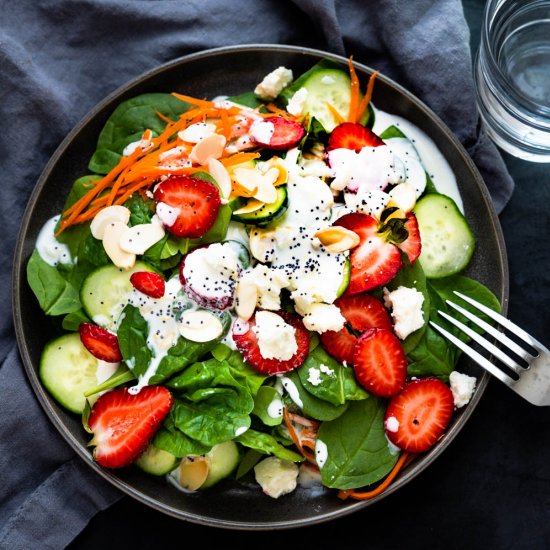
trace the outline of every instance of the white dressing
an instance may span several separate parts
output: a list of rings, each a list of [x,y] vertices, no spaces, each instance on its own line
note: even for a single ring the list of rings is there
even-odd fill
[[[55,236],[55,228],[61,216],[57,215],[46,222],[40,230],[36,243],[36,249],[41,258],[47,263],[52,266],[55,266],[59,264],[68,264],[72,263],[71,255],[68,246],[58,241]]]

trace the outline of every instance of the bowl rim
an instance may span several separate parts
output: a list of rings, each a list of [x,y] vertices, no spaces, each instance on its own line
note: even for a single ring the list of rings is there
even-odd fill
[[[24,263],[24,247],[32,213],[41,192],[59,159],[78,133],[105,108],[143,81],[154,77],[181,65],[219,55],[254,52],[302,54],[331,59],[340,63],[348,63],[348,58],[318,49],[290,45],[253,43],[218,47],[199,51],[175,58],[140,74],[121,85],[96,104],[72,129],[59,144],[44,167],[27,202],[16,242],[12,272],[12,309],[17,343],[26,373],[35,395],[46,414],[62,436],[84,462],[108,482],[126,494],[156,510],[178,519],[206,526],[239,530],[258,530],[285,529],[312,525],[343,517],[371,505],[396,492],[428,467],[451,443],[473,413],[486,389],[491,376],[483,371],[477,386],[477,390],[467,407],[461,411],[459,419],[450,428],[441,442],[400,474],[396,480],[384,492],[370,500],[347,503],[337,510],[323,513],[317,516],[290,521],[258,522],[226,520],[206,517],[200,514],[194,514],[163,503],[140,491],[99,466],[92,458],[90,453],[73,436],[50,404],[32,361],[25,339],[21,310],[21,293],[23,281],[19,274]],[[416,96],[387,76],[378,73],[377,78],[409,99],[418,110],[433,121],[453,145],[475,180],[489,218],[498,245],[500,260],[499,270],[502,274],[501,301],[503,315],[507,313],[509,290],[509,274],[506,247],[501,226],[486,185],[478,169],[462,144],[441,118]],[[375,71],[371,67],[354,61],[354,66],[358,71],[369,75]]]

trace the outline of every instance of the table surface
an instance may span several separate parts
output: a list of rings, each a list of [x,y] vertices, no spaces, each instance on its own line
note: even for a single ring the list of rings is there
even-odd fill
[[[274,546],[286,542],[316,544],[337,541],[340,548],[364,547],[375,548],[478,548],[482,547],[519,549],[550,548],[550,439],[547,428],[550,423],[550,408],[536,408],[525,402],[499,382],[492,380],[479,405],[463,430],[433,465],[402,489],[374,506],[338,520],[292,531],[274,531],[269,533],[269,544]],[[502,153],[516,184],[514,195],[500,217],[508,253],[510,274],[509,317],[535,336],[548,343],[550,338],[550,214],[550,165],[528,163]],[[75,550],[103,547],[140,548],[157,547],[191,540],[211,543],[213,537],[221,536],[226,542],[250,545],[266,543],[266,533],[218,530],[176,520],[147,507],[125,496],[121,501],[95,517],[69,548]],[[471,30],[473,52],[477,46],[483,1],[464,0],[465,11]]]

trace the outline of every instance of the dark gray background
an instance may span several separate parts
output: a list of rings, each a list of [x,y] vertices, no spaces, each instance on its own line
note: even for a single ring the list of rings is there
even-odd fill
[[[367,509],[339,520],[293,531],[255,532],[224,531],[180,522],[148,508],[126,497],[106,511],[99,513],[69,548],[73,550],[99,548],[142,548],[193,544],[235,546],[277,546],[357,548],[457,548],[504,548],[525,549],[550,548],[550,457],[547,452],[549,448],[550,410],[531,407],[497,381],[492,381],[469,422],[445,453],[423,473],[396,494]],[[529,163],[502,154],[517,186],[512,198],[500,216],[509,255],[510,279],[509,317],[546,342],[550,340],[550,277],[548,269],[550,265],[550,166]],[[473,52],[477,47],[483,0],[465,0],[464,5],[472,36]]]

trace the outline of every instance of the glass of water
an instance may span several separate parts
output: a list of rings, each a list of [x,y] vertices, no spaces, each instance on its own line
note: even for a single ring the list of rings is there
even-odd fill
[[[500,147],[513,155],[530,161],[550,163],[550,0],[488,0],[485,9],[480,48],[477,53],[474,72],[478,106],[482,120],[491,139]]]

